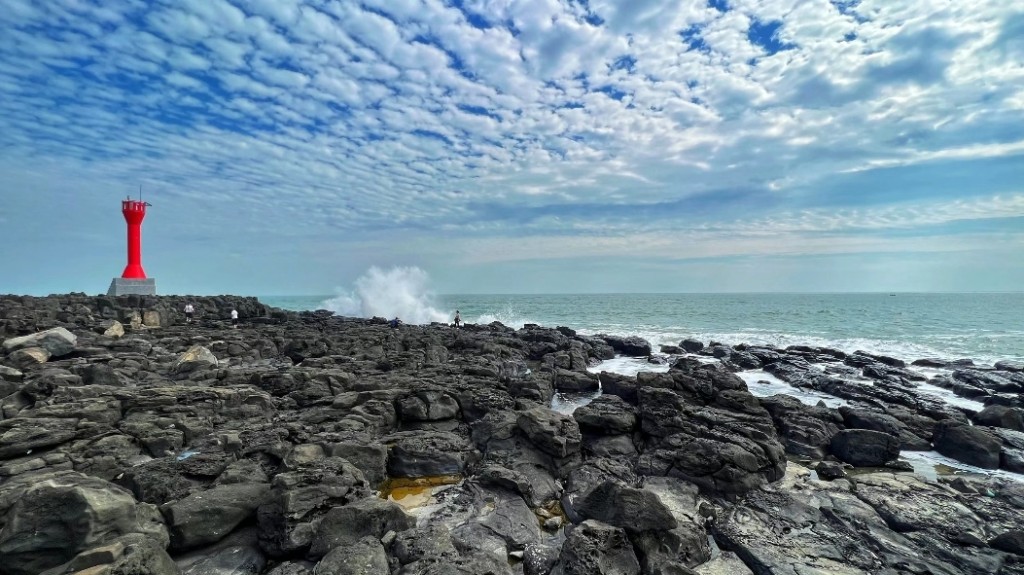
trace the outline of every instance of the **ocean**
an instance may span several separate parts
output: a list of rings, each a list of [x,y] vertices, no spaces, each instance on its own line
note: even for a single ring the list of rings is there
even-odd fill
[[[551,327],[567,326],[583,334],[600,333],[641,336],[656,346],[679,343],[684,337],[729,344],[818,345],[850,352],[857,350],[888,355],[909,361],[922,358],[956,359],[968,357],[983,365],[1002,360],[1024,361],[1024,293],[718,294],[564,294],[542,295],[434,295],[383,290],[365,290],[362,295],[260,297],[265,304],[292,310],[330,309],[344,315],[400,317],[408,323],[450,322],[457,308],[467,323],[489,323],[495,320],[515,329],[529,322]]]

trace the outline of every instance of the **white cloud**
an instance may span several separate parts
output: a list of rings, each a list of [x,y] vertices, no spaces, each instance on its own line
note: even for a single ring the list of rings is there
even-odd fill
[[[523,227],[547,240],[551,232],[570,234],[612,221],[616,206],[656,205],[741,192],[767,213],[742,220],[797,237],[822,230],[935,225],[959,213],[998,218],[1018,206],[984,199],[1005,188],[939,189],[918,193],[917,206],[859,208],[832,189],[848,175],[914,166],[940,170],[949,163],[1024,156],[1024,97],[1019,89],[1024,70],[1009,54],[1020,44],[1005,34],[1019,25],[1005,3],[896,2],[867,0],[845,15],[829,2],[734,0],[724,14],[701,3],[589,1],[589,11],[578,2],[473,0],[458,8],[438,0],[355,3],[194,1],[154,7],[139,1],[88,10],[84,4],[12,2],[0,18],[0,141],[12,172],[40,172],[64,183],[94,181],[97,198],[119,182],[151,181],[155,193],[221,206],[236,202],[251,211],[252,227],[275,237],[290,214],[309,214],[303,232],[323,237],[395,227],[425,233],[446,226],[477,238],[509,227],[501,212],[548,207],[551,217]],[[789,48],[773,54],[750,41],[747,28],[754,22],[782,22],[777,35]],[[587,236],[560,244],[558,254],[620,248]],[[688,223],[688,229],[734,219],[723,201]],[[623,224],[655,234],[634,244],[658,247],[657,222],[637,221]],[[195,216],[189,225],[215,227],[226,212],[214,210]],[[692,49],[680,33],[694,26],[704,48]],[[598,206],[577,212],[561,208]]]

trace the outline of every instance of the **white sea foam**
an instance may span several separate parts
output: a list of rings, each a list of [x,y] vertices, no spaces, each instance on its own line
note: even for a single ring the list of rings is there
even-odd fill
[[[893,340],[883,340],[867,338],[850,338],[832,339],[803,334],[798,335],[757,330],[728,333],[698,333],[693,336],[703,341],[717,341],[731,345],[742,343],[758,345],[769,345],[782,348],[792,345],[805,345],[832,348],[848,353],[860,350],[874,354],[885,355],[910,360],[926,357],[943,357],[947,359],[955,359],[933,348],[924,345]]]
[[[516,329],[521,329],[525,324],[537,322],[525,317],[515,308],[511,302],[508,302],[499,310],[489,313],[483,313],[471,319],[468,316],[465,320],[469,323],[484,324],[489,324],[496,321],[508,327]]]
[[[767,397],[780,394],[792,396],[807,405],[816,405],[822,401],[826,406],[834,408],[849,404],[846,400],[825,393],[797,388],[767,372],[759,370],[737,372],[736,375],[745,381],[751,394],[760,397]]]
[[[993,477],[1009,479],[1015,481],[1024,482],[1024,474],[1016,473],[1003,470],[994,470],[975,467],[945,456],[935,451],[901,451],[900,458],[908,461],[914,468],[917,474],[933,479],[937,476],[936,466],[943,466],[954,469],[956,473],[963,473],[978,474]]]
[[[426,272],[416,267],[394,267],[386,271],[374,266],[354,282],[354,290],[350,292],[339,291],[339,295],[322,303],[323,308],[344,316],[400,318],[403,322],[413,324],[424,324],[432,322],[449,322],[453,315],[435,308],[433,294],[428,290],[429,278]]]
[[[612,359],[603,361],[588,368],[588,371],[595,373],[606,372],[629,376],[634,376],[640,372],[667,372],[671,366],[667,363],[659,364],[651,363],[645,358],[620,356]]]
[[[958,396],[951,391],[928,383],[922,383],[916,388],[919,392],[936,397],[951,405],[974,411],[979,411],[983,410],[985,406],[982,402]]]
[[[714,332],[692,331],[679,327],[610,325],[578,330],[581,334],[590,335],[601,333],[641,337],[650,343],[655,351],[664,345],[678,345],[681,340],[691,338],[707,343],[712,341],[730,345],[746,344],[751,345],[762,345],[784,348],[794,344],[829,348],[851,353],[859,350],[874,354],[890,356],[910,361],[921,358],[958,359],[958,357],[926,345],[902,341],[865,338],[844,338],[834,339],[806,334],[789,334],[756,329],[732,332]],[[980,356],[972,358],[981,363],[992,363],[1001,357]]]
[[[584,393],[568,393],[556,392],[553,397],[551,403],[551,409],[556,412],[567,415],[571,415],[575,410],[590,403],[602,394],[600,389],[596,391]]]

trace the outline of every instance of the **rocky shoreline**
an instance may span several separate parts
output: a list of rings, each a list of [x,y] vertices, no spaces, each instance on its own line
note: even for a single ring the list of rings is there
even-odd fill
[[[335,317],[325,312],[287,312],[239,296],[188,298],[197,307],[197,322],[185,325],[181,297],[94,297],[72,294],[41,298],[0,295],[0,574],[372,575],[463,574],[583,575],[774,574],[1024,574],[1024,482],[980,475],[921,478],[898,459],[901,451],[933,450],[976,467],[1024,474],[1024,366],[1009,361],[990,366],[916,358],[910,365],[897,358],[803,346],[784,349],[687,341],[668,349],[665,369],[632,376],[591,372],[595,363],[622,355],[648,358],[651,345],[635,338],[581,335],[566,327],[471,325],[459,330],[443,325],[389,327],[386,321]],[[784,395],[757,397],[740,375],[755,372],[844,401],[838,409]],[[599,391],[600,396],[568,415],[551,410],[554,394]],[[978,402],[980,410],[963,409],[923,391],[926,384]],[[227,321],[232,308],[243,318],[237,330]]]

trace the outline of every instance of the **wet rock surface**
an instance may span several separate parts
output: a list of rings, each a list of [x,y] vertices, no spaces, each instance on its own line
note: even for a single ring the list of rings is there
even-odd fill
[[[1024,435],[1020,426],[1022,373],[1019,363],[909,362],[899,358],[809,346],[730,346],[687,339],[670,348],[659,369],[634,376],[589,372],[596,363],[616,355],[649,358],[652,345],[636,337],[582,336],[569,328],[427,325],[391,329],[383,319],[356,319],[272,309],[251,298],[103,296],[0,297],[0,573],[275,574],[524,574],[855,573],[1024,574],[1020,525],[1024,512],[1024,484],[992,476],[930,479],[884,469],[903,450],[935,450],[966,463],[1011,472],[1024,471]],[[758,368],[796,387],[843,399],[844,406],[807,405],[790,396],[755,397],[735,372]],[[603,395],[569,415],[548,408],[555,392],[592,393],[600,386]],[[925,382],[988,405],[968,413],[918,389]],[[195,323],[184,324],[186,300],[197,308]],[[922,366],[947,371],[930,379],[914,370]],[[238,309],[242,325],[231,329],[229,310]],[[816,474],[786,457],[808,459]]]

